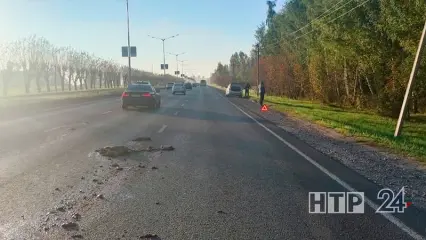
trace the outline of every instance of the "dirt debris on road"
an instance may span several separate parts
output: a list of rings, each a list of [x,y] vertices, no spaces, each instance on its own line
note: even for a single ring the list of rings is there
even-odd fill
[[[72,216],[72,218],[76,220],[77,221],[81,220],[81,215],[78,213],[74,213]]]
[[[111,147],[106,147],[96,150],[99,154],[106,157],[110,157],[115,158],[121,156],[125,156],[129,154],[134,151],[129,148],[125,146],[113,146]]]
[[[149,137],[138,137],[132,140],[133,141],[138,142],[145,141],[149,141],[153,140]]]
[[[173,146],[169,145],[161,145],[160,149],[164,151],[173,151],[175,148]]]
[[[164,151],[172,151],[176,148],[170,145],[162,145],[158,148],[159,147],[148,146],[145,148],[132,149],[126,146],[110,146],[102,148],[95,150],[95,152],[99,153],[101,156],[108,157],[109,160],[112,160],[112,158],[118,158],[116,157],[126,156],[132,153],[139,152],[143,152]]]
[[[77,223],[73,222],[69,222],[61,224],[61,227],[65,230],[70,231],[74,231],[79,229],[79,227]]]
[[[139,239],[148,239],[155,240],[159,240],[161,239],[157,236],[159,235],[153,234],[147,234],[140,236]]]

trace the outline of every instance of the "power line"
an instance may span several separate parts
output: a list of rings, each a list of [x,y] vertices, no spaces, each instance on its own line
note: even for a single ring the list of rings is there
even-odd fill
[[[327,24],[331,23],[344,16],[348,14],[358,8],[362,6],[368,2],[369,1],[371,0],[365,0],[365,1],[354,7],[348,11],[333,19],[325,23]],[[303,35],[296,38],[294,39],[296,40],[300,38],[313,32],[315,30],[313,30],[309,32],[304,34]]]
[[[367,0],[359,4],[351,9],[347,11],[335,18],[325,23],[327,24],[331,23],[344,16],[367,3],[367,2],[371,0]],[[307,35],[315,31],[315,29],[312,30],[304,34],[294,38],[295,39],[291,39],[294,41]],[[277,42],[269,44],[267,45],[277,45],[281,43],[282,41],[282,39],[278,39]],[[344,4],[339,8],[332,12],[332,13],[340,9],[347,4]],[[331,14],[327,14],[328,17]],[[350,0],[352,1],[354,0]]]
[[[341,0],[341,1],[335,4],[330,8],[323,13],[319,16],[310,21],[310,22],[301,28],[300,28],[297,30],[289,34],[292,35],[302,30],[310,25],[316,20],[321,19],[319,18],[323,18],[324,14],[325,14],[341,3],[347,0]],[[332,13],[340,9],[340,8],[332,12]],[[348,2],[352,2],[354,0],[351,0]]]
[[[339,10],[348,4],[354,1],[355,0],[350,0],[345,4],[342,5],[330,13],[325,16],[321,17],[323,15],[345,0],[343,0],[333,5],[332,7],[322,14],[303,27],[289,34],[290,35],[299,31],[310,25],[314,21],[317,19],[320,21],[326,17],[331,16],[329,15]],[[284,40],[280,39],[275,42],[267,45],[272,45],[279,46],[279,44]],[[293,41],[294,41],[308,34],[313,32],[315,30],[311,30],[311,31],[293,39]],[[320,18],[322,19],[319,19]]]

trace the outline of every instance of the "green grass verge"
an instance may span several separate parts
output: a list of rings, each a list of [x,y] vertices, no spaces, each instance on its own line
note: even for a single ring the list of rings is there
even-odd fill
[[[365,111],[360,111],[352,109],[347,109],[315,103],[310,101],[295,100],[274,96],[265,96],[265,103],[275,110],[283,112],[291,116],[311,122],[321,126],[335,130],[345,136],[353,137],[360,142],[371,146],[384,148],[388,151],[399,155],[411,157],[426,165],[426,115],[415,115],[411,116],[410,120],[405,122],[401,136],[397,138],[393,136],[397,120],[380,116],[373,112]],[[258,100],[255,91],[251,91],[250,95],[252,99]],[[224,90],[225,88],[212,84],[213,87]]]
[[[270,96],[265,96],[265,103],[274,109],[298,118],[303,119],[334,130],[346,136],[353,137],[360,142],[368,145],[375,146],[384,147],[390,152],[404,156],[413,157],[422,163],[426,163],[426,115],[413,115],[410,120],[405,122],[401,136],[397,138],[393,136],[397,120],[380,116],[372,112],[347,109],[315,103],[310,101],[293,100],[282,97]],[[254,100],[258,98],[254,92],[250,94]]]

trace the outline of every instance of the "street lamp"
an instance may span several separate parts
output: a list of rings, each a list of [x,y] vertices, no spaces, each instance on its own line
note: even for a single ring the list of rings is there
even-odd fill
[[[179,61],[181,64],[181,74],[185,73],[184,72],[183,68],[184,64],[184,62],[188,61],[186,60],[179,60]]]
[[[170,56],[171,55],[177,56],[176,57],[177,70],[175,71],[179,71],[178,64],[178,56],[186,53],[184,52],[178,54],[172,53],[169,52]]]
[[[179,36],[179,34],[177,34],[166,38],[162,38],[156,37],[149,35],[148,36],[154,39],[157,39],[162,41],[163,49],[163,65],[164,75],[166,75],[165,60],[165,40],[166,40]]]
[[[130,34],[129,17],[129,2],[130,1],[126,0],[126,4],[127,20],[127,24],[128,42],[128,85],[131,81],[131,60],[130,47],[131,49],[130,42]]]

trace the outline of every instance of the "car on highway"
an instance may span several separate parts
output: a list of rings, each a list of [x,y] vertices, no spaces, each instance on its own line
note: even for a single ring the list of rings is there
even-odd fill
[[[133,84],[128,86],[122,94],[121,98],[122,104],[122,109],[126,109],[129,107],[148,107],[153,109],[155,108],[159,108],[161,104],[161,95],[159,94],[160,90],[155,88],[149,84]]]
[[[151,85],[151,82],[149,81],[137,81],[133,84],[144,84]]]
[[[186,95],[186,88],[184,84],[185,83],[177,82],[179,83],[174,83],[173,87],[172,88],[172,94],[181,93],[184,95]]]
[[[230,97],[234,96],[242,98],[243,96],[243,89],[241,84],[239,83],[230,83],[226,89],[226,93],[224,94],[228,97]]]
[[[207,85],[206,80],[201,80],[200,82],[200,86],[206,86]]]
[[[193,84],[192,82],[192,87],[197,87],[198,85],[198,83],[194,82]]]
[[[189,90],[192,90],[192,84],[190,82],[186,82],[185,84],[185,88]]]
[[[166,84],[166,88],[167,90],[172,89],[174,84],[176,83],[173,82],[168,83]]]

